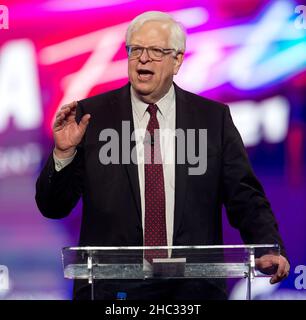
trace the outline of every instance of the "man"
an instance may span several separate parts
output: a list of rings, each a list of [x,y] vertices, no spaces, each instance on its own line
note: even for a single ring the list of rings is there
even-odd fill
[[[263,190],[252,171],[241,138],[232,121],[228,106],[195,95],[183,90],[173,83],[173,76],[177,74],[182,64],[185,50],[185,34],[181,26],[168,15],[160,12],[146,12],[133,20],[127,31],[126,39],[129,83],[122,88],[63,106],[57,113],[53,129],[55,147],[38,179],[36,199],[39,208],[43,215],[50,218],[61,218],[67,216],[81,196],[83,200],[83,212],[80,239],[81,246],[202,245],[222,244],[222,232],[221,209],[224,203],[231,226],[239,229],[244,243],[278,243],[281,248],[282,256],[266,255],[258,260],[258,266],[264,268],[277,266],[277,271],[270,280],[272,284],[288,276],[289,267],[275,219]],[[155,281],[109,281],[98,287],[97,298],[114,299],[117,291],[126,291],[130,299],[171,297],[176,299],[201,298],[221,299],[226,297],[222,287],[197,280]],[[207,129],[207,170],[198,174],[190,174],[191,163],[165,162],[166,155],[176,155],[179,145],[170,139],[163,141],[158,129],[182,130],[185,134],[190,130]],[[136,146],[137,162],[105,164],[103,130],[111,128],[120,134],[120,150],[126,149],[122,122],[130,123],[131,133],[135,130],[136,140],[131,142],[131,148]],[[76,284],[75,299],[89,298],[89,288],[84,284]],[[137,133],[140,129],[146,130],[145,136]],[[145,264],[151,264],[150,258],[144,257]]]

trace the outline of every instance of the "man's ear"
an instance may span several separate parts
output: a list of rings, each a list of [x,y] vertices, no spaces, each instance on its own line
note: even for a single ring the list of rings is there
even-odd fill
[[[181,52],[177,54],[174,58],[174,71],[173,73],[175,76],[178,72],[183,62],[184,58],[184,53]]]

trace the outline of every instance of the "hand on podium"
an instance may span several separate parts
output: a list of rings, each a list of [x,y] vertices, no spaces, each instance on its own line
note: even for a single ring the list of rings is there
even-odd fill
[[[277,256],[279,255],[266,254],[259,258],[255,259],[255,268],[264,274],[273,275],[270,280],[271,285],[281,281],[287,277],[289,275],[290,265],[286,258],[281,255]]]

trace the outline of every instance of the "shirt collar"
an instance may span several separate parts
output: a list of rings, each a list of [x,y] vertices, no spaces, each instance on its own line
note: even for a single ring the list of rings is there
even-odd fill
[[[175,92],[173,84],[172,84],[169,90],[160,100],[156,102],[159,111],[164,118],[166,118],[171,110],[171,108],[175,99]],[[132,107],[136,114],[136,115],[140,121],[142,120],[144,116],[147,109],[148,105],[149,104],[145,103],[138,98],[132,86],[131,87],[130,86],[131,94]]]

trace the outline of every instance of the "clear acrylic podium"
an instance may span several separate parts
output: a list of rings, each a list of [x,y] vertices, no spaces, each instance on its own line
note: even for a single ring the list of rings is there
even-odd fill
[[[275,255],[279,256],[280,250],[278,245],[267,245],[240,245],[198,246],[144,247],[140,246],[122,247],[66,247],[62,249],[62,258],[64,273],[64,277],[68,279],[87,279],[91,287],[91,299],[94,299],[94,290],[95,280],[112,279],[143,279],[188,278],[245,278],[247,282],[246,288],[246,299],[250,300],[252,291],[252,282],[255,277],[266,277],[271,275],[276,270],[259,270],[258,259],[266,255]],[[150,264],[143,258],[151,255]]]

